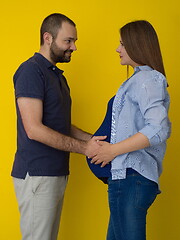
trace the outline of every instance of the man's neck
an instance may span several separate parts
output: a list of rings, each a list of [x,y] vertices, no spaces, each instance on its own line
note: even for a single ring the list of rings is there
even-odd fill
[[[54,63],[50,57],[49,50],[43,46],[41,46],[39,52],[42,56],[43,56],[50,62],[54,65],[56,65],[56,63]]]

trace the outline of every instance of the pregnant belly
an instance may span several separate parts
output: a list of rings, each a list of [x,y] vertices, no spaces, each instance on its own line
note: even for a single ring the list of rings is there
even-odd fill
[[[93,174],[98,178],[109,177],[111,176],[111,171],[110,173],[111,167],[111,163],[108,164],[102,168],[100,163],[96,165],[90,162],[92,160],[87,158],[86,157],[88,165]],[[108,125],[103,125],[95,132],[94,136],[107,136],[107,137],[104,141],[110,142],[110,126]]]
[[[101,125],[97,131],[95,132],[94,136],[107,136],[107,137],[104,141],[110,142],[111,130],[112,109],[112,108],[115,95],[109,101],[108,103],[107,110],[105,117]],[[105,178],[107,178],[111,176],[111,163],[110,163],[106,165],[102,169],[101,164],[96,165],[90,162],[92,160],[87,158],[87,162],[89,167],[92,172],[96,177],[101,179],[102,181],[106,183],[106,179],[102,179]]]

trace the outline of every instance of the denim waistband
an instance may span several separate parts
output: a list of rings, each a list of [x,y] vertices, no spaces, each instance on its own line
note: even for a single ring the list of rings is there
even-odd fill
[[[128,176],[132,175],[136,175],[134,174],[139,175],[140,175],[137,171],[131,168],[127,168],[126,171],[126,175],[130,175]],[[108,182],[108,177],[99,177],[100,181],[101,179],[106,185]]]

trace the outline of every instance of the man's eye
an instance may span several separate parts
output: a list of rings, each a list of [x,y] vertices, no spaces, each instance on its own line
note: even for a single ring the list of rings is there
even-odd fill
[[[68,43],[70,43],[72,41],[70,40],[64,40]]]

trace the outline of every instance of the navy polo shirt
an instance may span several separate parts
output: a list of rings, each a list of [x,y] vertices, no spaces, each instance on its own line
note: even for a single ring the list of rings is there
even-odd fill
[[[70,135],[71,121],[71,104],[70,91],[62,70],[53,65],[39,53],[35,53],[35,55],[20,65],[14,76],[14,82],[17,116],[17,150],[15,156],[12,172],[13,177],[24,179],[28,171],[30,176],[61,176],[69,174],[69,152],[66,152],[58,150],[41,143],[28,138],[22,123],[22,121],[16,100],[20,97],[27,97],[40,99],[43,103],[43,116],[42,120],[43,124],[52,129],[66,135]]]

